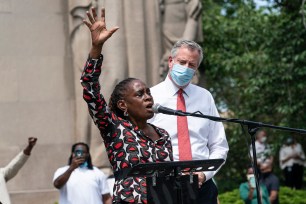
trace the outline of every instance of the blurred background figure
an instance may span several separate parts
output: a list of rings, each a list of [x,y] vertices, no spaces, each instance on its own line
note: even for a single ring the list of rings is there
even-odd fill
[[[270,146],[267,142],[267,134],[265,130],[258,130],[258,132],[256,134],[255,148],[256,150],[257,164],[261,174],[261,172],[264,172],[269,171],[269,168],[272,167],[273,162],[273,158],[272,151]],[[253,158],[252,150],[251,146],[250,148],[250,153]]]
[[[305,159],[305,155],[303,150],[301,144],[297,143],[294,137],[289,136],[285,141],[285,142],[281,148],[279,153],[279,157],[280,167],[283,171],[283,173],[285,180],[285,185],[292,188],[296,189],[300,189],[302,188],[303,178]]]
[[[260,183],[264,184],[266,187],[268,191],[270,203],[273,204],[279,204],[279,190],[280,186],[278,177],[273,173],[273,165],[274,164],[270,163],[265,168],[260,170],[261,171],[260,178]]]
[[[247,169],[247,175],[246,173],[247,181],[248,182],[241,183],[240,186],[239,190],[241,199],[243,200],[245,204],[256,204],[258,203],[257,198],[257,193],[256,189],[255,180],[254,174],[252,166],[249,166]],[[261,184],[260,185],[260,196],[262,203],[263,204],[270,204],[269,196],[268,191],[265,185]]]
[[[273,173],[273,164],[274,158],[272,152],[272,148],[267,142],[268,137],[266,131],[262,129],[261,129],[257,131],[255,144],[257,161],[257,167],[259,168],[259,172],[260,182],[265,185],[268,191],[269,195],[269,199],[271,204],[278,204],[279,202],[279,180],[277,176]],[[250,151],[252,157],[252,149]]]
[[[68,162],[68,165],[57,169],[54,175],[53,183],[56,188],[60,190],[60,198],[59,203],[62,204],[111,204],[111,194],[110,196],[107,180],[107,176],[101,171],[97,168],[92,165],[91,157],[89,147],[86,143],[77,143],[72,146],[71,155]]]
[[[28,139],[28,144],[26,148],[13,158],[9,164],[4,167],[0,167],[0,203],[7,204],[11,204],[10,199],[8,191],[7,192],[6,182],[13,178],[23,166],[25,164],[29,157],[31,153],[32,149],[35,145],[37,140],[37,138],[31,137],[29,138]]]

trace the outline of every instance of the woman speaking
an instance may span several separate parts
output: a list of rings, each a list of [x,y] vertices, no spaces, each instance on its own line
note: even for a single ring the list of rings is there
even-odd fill
[[[81,77],[81,83],[83,87],[83,99],[87,102],[90,114],[94,122],[98,128],[103,139],[106,149],[115,177],[115,182],[113,190],[113,203],[147,203],[146,186],[145,178],[139,177],[132,177],[124,178],[122,173],[126,169],[140,163],[172,161],[172,148],[170,138],[166,131],[151,124],[147,124],[147,120],[153,117],[154,113],[152,107],[154,102],[149,89],[144,82],[138,79],[130,78],[124,80],[117,84],[112,93],[108,105],[100,91],[99,77],[101,73],[101,68],[103,59],[102,48],[104,44],[119,28],[115,27],[109,30],[106,28],[105,19],[105,9],[101,8],[101,18],[98,18],[96,11],[92,7],[91,12],[87,12],[88,20],[83,21],[89,29],[91,33],[92,46]]]

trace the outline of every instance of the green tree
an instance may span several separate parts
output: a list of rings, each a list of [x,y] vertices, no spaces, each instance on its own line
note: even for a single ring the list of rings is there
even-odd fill
[[[306,129],[306,50],[306,31],[301,13],[305,8],[301,8],[302,0],[289,1],[277,1],[264,8],[257,8],[253,1],[223,1],[203,0],[203,24],[205,61],[200,69],[204,77],[201,81],[203,86],[207,87],[213,94],[220,109],[227,110],[227,116],[281,126]],[[244,179],[244,170],[249,162],[248,153],[248,146],[249,136],[237,124],[225,123],[230,149],[227,162],[218,175],[217,179],[230,179],[227,187],[222,182],[221,191],[233,188]],[[284,137],[291,133],[272,129],[267,129],[269,135],[269,142],[273,144],[276,157]],[[297,140],[305,145],[305,137],[297,135]],[[278,164],[276,159],[275,166],[277,171]]]

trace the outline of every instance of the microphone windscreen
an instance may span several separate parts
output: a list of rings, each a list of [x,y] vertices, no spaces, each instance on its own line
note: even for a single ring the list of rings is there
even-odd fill
[[[160,106],[160,104],[156,103],[157,104],[153,104],[152,109],[154,113],[159,113],[158,109]]]

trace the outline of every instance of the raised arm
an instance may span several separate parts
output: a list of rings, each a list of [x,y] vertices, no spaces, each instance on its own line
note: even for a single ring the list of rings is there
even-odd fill
[[[89,112],[94,122],[100,130],[102,136],[105,136],[105,131],[111,119],[109,112],[108,112],[106,103],[104,97],[100,94],[100,90],[99,77],[101,73],[101,69],[103,58],[101,54],[103,45],[107,39],[111,37],[113,33],[117,31],[119,27],[115,27],[110,30],[106,30],[105,17],[105,10],[103,7],[101,10],[101,19],[98,19],[96,12],[94,8],[91,8],[92,13],[87,12],[88,21],[84,20],[85,25],[88,27],[91,33],[92,45],[89,55],[89,57],[85,65],[81,78],[81,83],[83,87],[83,99],[87,102],[88,106]]]
[[[29,138],[28,139],[28,144],[26,148],[12,159],[10,163],[6,166],[3,169],[5,180],[7,181],[13,178],[23,166],[27,160],[30,155],[32,150],[36,143],[37,139],[38,138],[31,137]]]
[[[32,150],[36,143],[37,139],[38,138],[31,137],[29,138],[28,139],[28,144],[26,148],[25,148],[23,152],[24,152],[24,154],[29,156],[30,155]]]

